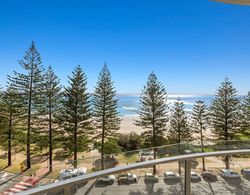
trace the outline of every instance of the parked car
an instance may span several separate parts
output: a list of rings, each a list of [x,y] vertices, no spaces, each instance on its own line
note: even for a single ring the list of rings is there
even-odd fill
[[[241,177],[240,174],[230,169],[221,169],[221,176],[225,178],[240,178]]]
[[[164,175],[164,179],[167,180],[176,180],[180,179],[180,175],[174,172],[165,172]]]
[[[113,175],[106,175],[108,176],[103,176],[99,178],[98,177],[98,182],[103,182],[111,184],[115,183],[115,176]]]
[[[146,161],[146,157],[144,156],[139,156],[137,163],[138,162]]]
[[[193,172],[191,172],[191,179],[194,180],[200,180],[201,179],[199,175],[197,173]]]
[[[152,150],[143,150],[139,152],[139,155],[144,156],[150,156],[154,154],[154,151]]]
[[[58,180],[54,181],[56,182],[68,179],[82,175],[86,174],[87,170],[87,168],[83,167],[81,167],[77,169],[72,168],[64,169],[61,170],[59,174]]]
[[[154,158],[153,154],[154,156],[154,151],[152,150],[143,150],[139,152],[139,156],[137,162],[145,161],[149,160],[153,160]]]
[[[206,171],[202,173],[201,176],[202,176],[204,180],[208,181],[213,182],[217,181],[217,176],[214,174],[208,171]]]
[[[151,173],[146,173],[145,176],[145,180],[144,178],[145,183],[158,183],[159,181],[158,176]]]
[[[250,177],[250,168],[245,168],[247,169],[243,169],[242,168],[241,173],[244,177]]]
[[[118,184],[122,184],[123,183],[127,184],[132,182],[135,183],[139,180],[138,179],[136,175],[131,173],[125,173],[127,174],[123,174],[119,175],[117,181],[118,179]]]

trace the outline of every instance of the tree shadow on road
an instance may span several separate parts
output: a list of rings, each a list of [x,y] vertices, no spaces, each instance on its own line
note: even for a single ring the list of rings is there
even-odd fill
[[[114,182],[108,182],[100,181],[96,181],[95,183],[94,181],[94,186],[97,187],[106,187],[114,184]]]
[[[207,182],[211,191],[211,195],[215,195],[215,193],[211,184],[211,182]]]
[[[154,184],[147,184],[144,190],[130,190],[129,195],[164,195],[164,192],[162,188],[158,188],[155,192],[154,189]]]
[[[183,194],[183,186],[182,181],[181,179],[171,180],[166,180],[165,178],[164,182],[167,186],[168,184],[168,194],[171,195],[176,195]]]
[[[237,191],[242,192],[244,191],[243,186],[243,182],[241,178],[224,178],[224,180],[225,188],[232,193],[239,192]]]
[[[92,182],[94,183],[92,184],[91,185],[86,191],[84,194],[84,195],[88,195],[95,185],[96,182]],[[83,184],[86,185],[88,183]]]

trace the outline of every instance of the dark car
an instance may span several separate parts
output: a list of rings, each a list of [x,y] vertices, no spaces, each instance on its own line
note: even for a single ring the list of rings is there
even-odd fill
[[[241,174],[245,177],[250,178],[250,170],[248,167],[247,169],[243,169],[241,170]]]
[[[217,176],[214,174],[210,172],[204,172],[201,174],[204,180],[206,181],[213,182],[217,181]]]

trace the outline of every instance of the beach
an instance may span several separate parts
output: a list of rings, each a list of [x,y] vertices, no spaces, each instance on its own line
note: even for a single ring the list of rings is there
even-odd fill
[[[139,126],[134,125],[136,119],[137,121],[139,118],[139,116],[120,116],[119,118],[122,120],[121,123],[119,131],[119,133],[126,134],[130,134],[128,133],[134,132],[138,134],[139,135],[146,130]],[[212,130],[213,129],[209,128],[204,132],[204,136],[207,138],[212,138]],[[200,138],[200,134],[195,133],[195,134],[192,135],[196,138]]]
[[[137,116],[120,116],[121,122],[119,133],[127,134],[133,132],[138,133],[136,134],[141,134],[141,133],[146,130],[144,130],[140,127],[135,125],[135,120],[139,119],[139,117]]]

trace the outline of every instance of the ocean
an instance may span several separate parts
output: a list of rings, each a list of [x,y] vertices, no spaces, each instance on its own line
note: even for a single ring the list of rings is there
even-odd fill
[[[182,102],[183,102],[185,107],[185,111],[189,113],[192,111],[193,105],[194,105],[196,101],[201,100],[205,102],[205,104],[209,106],[211,101],[212,100],[214,96],[210,95],[183,95],[175,94],[171,94],[167,96],[167,105],[168,103],[170,109],[177,100],[179,97]],[[122,116],[137,116],[137,110],[139,105],[139,101],[140,95],[117,95],[118,100],[118,107],[119,115]]]

